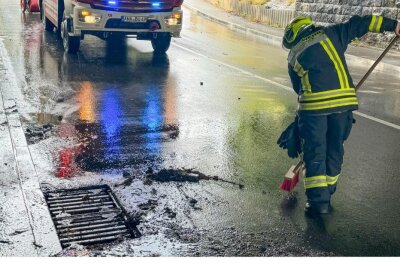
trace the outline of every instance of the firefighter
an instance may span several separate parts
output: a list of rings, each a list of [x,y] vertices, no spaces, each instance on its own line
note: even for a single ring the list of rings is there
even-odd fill
[[[329,213],[331,209],[331,197],[335,192],[340,175],[344,152],[343,143],[349,136],[352,127],[353,119],[352,111],[359,109],[354,85],[347,66],[344,53],[351,41],[364,35],[368,32],[381,33],[385,31],[393,31],[400,36],[400,22],[381,16],[370,15],[368,16],[354,16],[347,22],[324,27],[315,25],[309,17],[297,17],[290,22],[285,29],[282,45],[289,50],[288,61],[289,75],[291,79],[293,88],[298,95],[297,125],[301,139],[306,172],[304,180],[307,199],[305,210],[306,214],[312,215]],[[295,150],[297,156],[299,151]]]

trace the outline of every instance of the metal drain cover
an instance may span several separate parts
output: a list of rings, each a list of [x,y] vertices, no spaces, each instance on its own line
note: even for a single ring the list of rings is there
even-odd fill
[[[90,245],[114,241],[123,237],[139,237],[140,233],[136,227],[129,224],[127,215],[108,185],[93,186],[74,189],[66,189],[43,192],[61,244],[63,248],[67,247],[73,243],[84,245]]]

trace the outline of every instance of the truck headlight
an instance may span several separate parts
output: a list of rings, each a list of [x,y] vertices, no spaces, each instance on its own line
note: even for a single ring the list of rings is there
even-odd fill
[[[165,23],[170,26],[178,25],[182,24],[182,11],[176,11],[170,16],[165,17]]]
[[[99,23],[101,20],[101,15],[93,13],[89,12],[91,11],[84,10],[79,13],[79,20],[80,22],[89,23]]]

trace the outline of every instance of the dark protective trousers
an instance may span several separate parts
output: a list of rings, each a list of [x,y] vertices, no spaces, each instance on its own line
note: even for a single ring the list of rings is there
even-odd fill
[[[331,195],[335,194],[338,179],[340,174],[343,161],[344,152],[343,143],[348,137],[352,128],[353,116],[352,111],[348,111],[340,113],[335,113],[327,115],[304,116],[300,115],[299,120],[299,127],[300,135],[303,140],[303,145],[304,159],[306,171],[304,182],[306,191],[306,195],[310,204],[321,207],[327,207],[330,203]]]

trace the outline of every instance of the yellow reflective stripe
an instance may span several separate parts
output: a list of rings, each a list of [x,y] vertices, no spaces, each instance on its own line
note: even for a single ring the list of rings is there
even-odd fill
[[[356,97],[356,94],[355,89],[336,89],[334,90],[330,90],[321,92],[311,93],[305,93],[300,95],[299,97],[299,101],[301,102],[306,101],[321,100],[329,98],[345,96],[352,96]]]
[[[293,68],[294,70],[301,79],[302,87],[303,91],[307,92],[311,92],[311,85],[309,81],[308,75],[308,71],[305,71],[304,69],[297,60],[296,60],[295,64]]]
[[[298,73],[301,69],[302,68],[300,64],[299,64],[297,60],[296,60],[293,68],[296,73]]]
[[[306,177],[304,180],[304,185],[306,189],[308,189],[318,187],[327,187],[328,185],[326,181],[326,176],[314,176],[312,177]]]
[[[321,106],[313,107],[304,107],[300,105],[298,109],[301,110],[309,111],[318,110],[333,108],[335,108],[347,106],[357,106],[358,104],[358,102],[350,102],[348,103],[344,103],[332,105]]]
[[[327,183],[328,185],[332,185],[336,184],[340,175],[339,175],[332,177],[333,176],[328,176],[326,177]]]
[[[335,70],[339,70],[340,72],[340,76],[342,77],[343,85],[345,85],[340,87],[344,88],[348,88],[349,86],[346,72],[345,71],[344,67],[340,58],[337,52],[329,38],[327,38],[326,41],[327,47],[329,51],[332,55],[334,59],[334,60],[337,64],[338,68]]]
[[[305,180],[310,181],[316,181],[321,180],[326,181],[326,177],[325,175],[321,175],[319,176],[305,177]]]
[[[356,101],[353,101],[349,102],[341,102],[331,103],[327,103],[323,105],[313,106],[308,106],[307,104],[301,103],[300,102],[298,110],[319,110],[323,109],[336,108],[338,107],[358,105],[358,102]]]
[[[325,43],[323,42],[325,41],[321,41],[320,43],[329,57],[333,63],[335,67],[336,71],[338,75],[339,83],[340,81],[340,86],[341,88],[345,88],[343,81],[343,76],[342,78],[341,72],[339,68],[338,64],[335,60],[332,54]]]
[[[301,77],[301,82],[303,91],[306,91],[307,87],[306,89],[307,86],[306,81],[304,78],[304,77],[305,76]]]
[[[355,93],[341,93],[343,94],[339,94],[324,96],[318,97],[306,96],[300,95],[304,97],[300,97],[299,100],[301,102],[305,101],[304,102],[313,100],[321,100],[328,99],[334,97],[342,97],[347,96],[352,97],[356,97]]]
[[[355,92],[355,89],[353,88],[343,88],[341,89],[336,89],[325,91],[320,92],[312,93],[312,95],[318,96],[322,95],[331,94],[338,92],[342,92],[343,90],[343,92],[348,91]]]
[[[375,23],[376,23],[376,16],[372,16],[371,22],[369,26],[369,31],[372,32],[373,32]]]
[[[296,71],[296,72],[299,77],[303,77],[305,74],[305,72],[303,68],[300,69]]]
[[[371,20],[371,22],[369,26],[369,30],[370,32],[374,32],[378,33],[380,32],[383,21],[383,16],[373,16]]]
[[[304,78],[306,86],[305,88],[307,88],[304,90],[310,93],[312,92],[311,87],[311,83],[310,85],[308,72],[307,70],[305,77],[304,75]]]
[[[349,83],[346,71],[343,64],[341,59],[338,54],[337,51],[333,45],[330,39],[328,38],[327,37],[327,42],[331,49],[334,53],[334,55],[336,58],[337,62],[339,62],[340,68],[341,68],[344,81],[345,85],[345,88],[350,88]]]
[[[308,185],[306,186],[305,184],[305,189],[308,189],[320,187],[326,187],[328,186],[327,183],[317,183],[319,184],[314,184]]]
[[[328,108],[333,107],[337,105],[346,104],[346,103],[350,105],[351,104],[356,103],[357,106],[357,100],[353,98],[349,99],[345,98],[346,99],[339,99],[321,102],[313,103],[299,103],[302,110],[303,109],[312,109],[321,107]]]
[[[348,98],[344,98],[329,100],[321,101],[308,103],[306,102],[301,102],[299,103],[303,106],[311,106],[309,107],[316,106],[325,105],[338,103],[345,102],[357,102],[357,98],[355,97],[346,97]]]
[[[326,183],[325,176],[324,179],[321,179],[312,181],[304,180],[304,188],[307,189],[318,187],[326,187],[329,185]]]
[[[296,60],[294,67],[294,71],[298,74],[298,76],[302,77],[305,73],[305,71],[299,62]]]
[[[379,16],[379,19],[378,24],[376,30],[377,34],[378,33],[380,32],[383,21],[383,17],[381,16]]]

